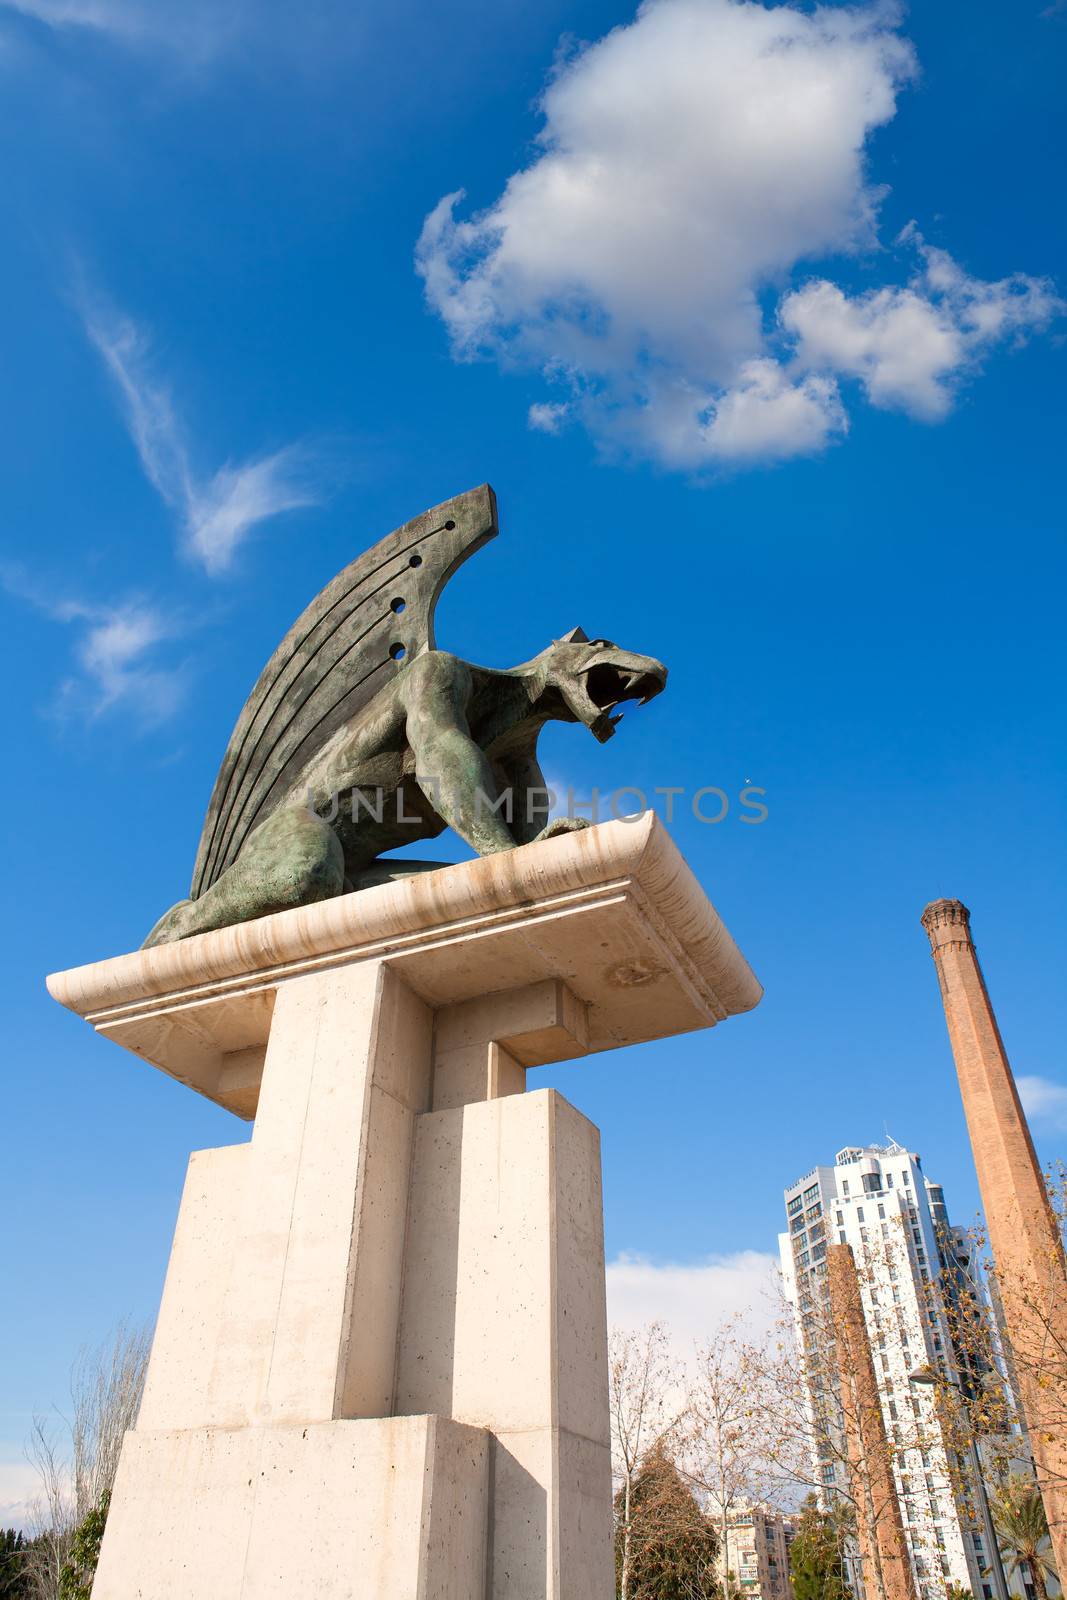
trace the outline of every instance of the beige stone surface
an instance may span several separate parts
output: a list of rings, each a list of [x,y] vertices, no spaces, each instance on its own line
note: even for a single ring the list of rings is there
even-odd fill
[[[610,1447],[608,1428],[605,1285],[598,1130],[555,1091],[543,1090],[421,1116],[417,1124],[397,1373],[398,1412],[441,1412],[491,1429],[497,1442],[492,1457],[493,1509],[490,1532],[490,1568],[503,1576],[491,1582],[488,1595],[526,1600],[547,1594],[610,1595],[612,1589]],[[561,1562],[568,1586],[552,1575]]]
[[[104,1543],[96,1600],[172,1595],[247,1600],[300,1593],[407,1600],[609,1600],[613,1592],[603,1222],[598,1131],[559,1095],[527,1078],[539,1065],[714,1023],[758,1001],[758,983],[662,829],[649,819],[616,824],[52,977],[51,991],[101,1032],[254,1124],[251,1143],[192,1156],[137,1428],[128,1438]]]
[[[483,1600],[489,1435],[442,1418],[411,1417],[228,1430],[136,1431],[126,1437],[93,1594],[95,1600],[295,1600]]]

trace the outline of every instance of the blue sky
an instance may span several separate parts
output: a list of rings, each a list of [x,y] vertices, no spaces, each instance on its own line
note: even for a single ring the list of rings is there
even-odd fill
[[[939,3],[904,13],[662,0],[641,12],[595,0],[443,7],[256,4],[122,0],[0,2],[2,293],[3,646],[14,751],[7,796],[5,1228],[9,1309],[0,1330],[0,1503],[22,1496],[21,1446],[33,1411],[63,1401],[71,1358],[119,1320],[155,1310],[188,1150],[245,1137],[245,1127],[97,1038],[45,996],[43,973],[133,948],[187,883],[207,797],[233,721],[263,661],[307,599],[356,553],[419,510],[488,478],[500,496],[502,535],[452,583],[437,618],[440,643],[493,666],[524,660],[575,623],[670,663],[670,690],[601,749],[579,728],[548,730],[545,766],[561,783],[765,787],[766,823],[674,821],[673,833],[767,988],[759,1011],[706,1034],[543,1072],[603,1129],[608,1254],[643,1258],[627,1279],[626,1313],[663,1305],[694,1326],[743,1297],[775,1239],[783,1184],[844,1144],[892,1135],[920,1151],[963,1221],[978,1201],[920,909],[942,893],[965,899],[1016,1071],[1028,1078],[1040,1151],[1058,1156],[1067,1124],[1060,902],[1063,886],[1062,636],[1064,363],[1063,6]]]

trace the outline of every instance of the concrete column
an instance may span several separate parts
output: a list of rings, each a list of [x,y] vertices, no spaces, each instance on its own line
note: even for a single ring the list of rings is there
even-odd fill
[[[516,1056],[529,1063],[581,1046],[588,1032],[584,1005],[558,979],[439,1011],[435,1028],[435,1109],[417,1118],[397,1369],[396,1412],[444,1414],[491,1431],[487,1600],[551,1600],[612,1594],[613,1568],[604,1257],[599,1138],[596,1128],[553,1090],[522,1093]],[[512,1069],[503,1085],[491,1069],[505,1047]],[[468,1103],[456,1103],[462,1083],[469,1085]]]
[[[842,1243],[827,1247],[828,1287],[848,1451],[851,1487],[855,1504],[866,1600],[918,1600],[916,1592],[892,1466],[892,1455],[885,1429],[879,1391],[863,1310],[861,1291],[851,1247]]]
[[[1067,1272],[1062,1245],[1028,1127],[971,936],[969,912],[959,901],[942,899],[927,906],[921,920],[929,936],[940,985],[1003,1306],[1006,1331],[1013,1347],[1019,1392],[1048,1521],[1058,1573],[1067,1574],[1067,1439],[1063,1431],[1062,1385],[1043,1386],[1039,1380],[1042,1349],[1067,1350]]]
[[[368,963],[294,979],[280,989],[273,1011],[251,1144],[197,1154],[191,1166],[152,1354],[141,1420],[141,1427],[233,1426],[390,1415],[393,1392],[403,1243],[415,1115],[430,1102],[432,1012],[381,962]]]

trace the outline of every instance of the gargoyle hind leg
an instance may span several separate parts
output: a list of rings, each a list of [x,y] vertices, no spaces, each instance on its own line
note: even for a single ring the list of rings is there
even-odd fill
[[[144,943],[146,948],[324,899],[342,893],[345,873],[342,846],[331,826],[302,805],[277,810],[250,834],[238,858],[199,899],[179,902],[159,920]]]

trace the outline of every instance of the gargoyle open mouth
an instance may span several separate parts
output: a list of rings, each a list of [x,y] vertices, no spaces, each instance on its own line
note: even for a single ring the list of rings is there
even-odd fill
[[[613,665],[607,662],[594,663],[583,672],[586,693],[596,714],[587,724],[598,740],[604,742],[611,737],[623,714],[613,714],[616,707],[630,700],[644,705],[663,690],[666,682],[666,670],[649,658],[643,658],[642,666],[635,668]]]

